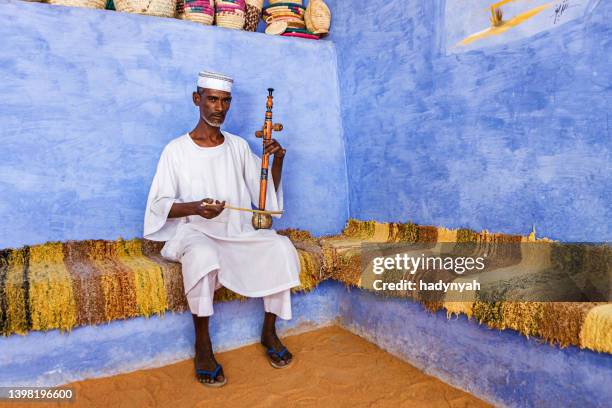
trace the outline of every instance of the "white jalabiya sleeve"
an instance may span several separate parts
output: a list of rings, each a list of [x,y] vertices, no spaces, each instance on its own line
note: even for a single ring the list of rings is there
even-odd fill
[[[174,202],[178,201],[178,185],[174,167],[172,162],[170,153],[166,147],[162,153],[157,168],[149,193],[146,207],[144,223],[144,238],[157,241],[168,241],[175,235],[178,225],[184,221],[181,218],[169,219],[168,215]]]
[[[247,151],[245,153],[245,177],[250,195],[252,204],[258,208],[259,203],[260,182],[261,170],[262,159],[253,153],[247,143],[246,147]],[[270,157],[270,164],[268,168],[268,178],[266,196],[266,210],[275,211],[283,211],[283,199],[282,178],[277,191],[275,188],[271,169],[272,157]],[[281,218],[281,214],[274,214],[273,217],[277,218]]]

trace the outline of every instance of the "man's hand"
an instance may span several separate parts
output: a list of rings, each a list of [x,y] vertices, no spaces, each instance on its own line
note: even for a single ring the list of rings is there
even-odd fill
[[[223,210],[225,205],[225,201],[221,202],[217,200],[214,200],[210,198],[207,198],[200,201],[196,207],[196,214],[208,219],[216,218]]]
[[[269,140],[264,140],[264,153],[266,153],[274,155],[274,159],[272,167],[272,176],[274,184],[275,189],[278,190],[280,183],[282,171],[283,162],[286,151],[274,138]]]
[[[273,139],[269,139],[271,140],[264,141],[264,153],[271,154],[275,156],[277,158],[283,158],[286,152],[286,149],[283,149],[281,145],[279,144],[277,140]]]

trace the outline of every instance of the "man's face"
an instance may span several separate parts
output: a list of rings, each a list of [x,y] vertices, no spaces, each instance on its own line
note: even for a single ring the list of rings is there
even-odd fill
[[[231,93],[223,91],[204,88],[201,93],[193,92],[193,98],[194,104],[199,107],[200,113],[200,117],[211,126],[216,127],[220,127],[224,122],[232,100]]]

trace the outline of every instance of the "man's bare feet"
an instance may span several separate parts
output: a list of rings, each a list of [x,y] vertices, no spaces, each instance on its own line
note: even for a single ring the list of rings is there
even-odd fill
[[[276,316],[271,313],[266,313],[263,326],[261,338],[261,343],[268,351],[268,355],[271,360],[272,365],[277,368],[282,368],[289,365],[291,363],[293,356],[282,343],[276,334],[275,325]]]
[[[225,383],[225,379],[222,367],[217,362],[211,349],[207,347],[198,348],[196,344],[196,352],[194,360],[196,371],[196,375],[199,382],[208,384],[221,383]],[[219,370],[213,378],[213,375],[217,367],[219,365]],[[209,373],[205,373],[198,370],[203,370]]]
[[[196,376],[199,382],[203,383],[208,386],[223,386],[226,382],[222,368],[217,362],[214,356],[212,345],[208,331],[208,324],[209,318],[192,315],[194,323],[196,335],[194,365],[195,363]]]

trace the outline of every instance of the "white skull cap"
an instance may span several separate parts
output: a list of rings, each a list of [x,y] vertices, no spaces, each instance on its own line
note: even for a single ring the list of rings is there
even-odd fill
[[[234,81],[231,77],[217,73],[205,71],[203,71],[198,74],[197,86],[203,88],[218,90],[227,92],[231,93],[232,86]]]

